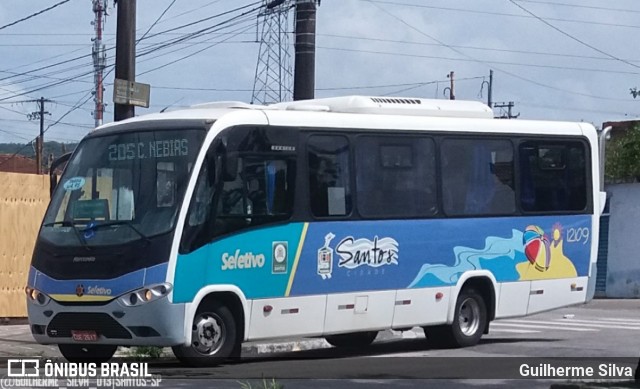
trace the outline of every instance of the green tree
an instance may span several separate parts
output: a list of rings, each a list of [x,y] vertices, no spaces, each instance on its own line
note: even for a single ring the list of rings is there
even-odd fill
[[[605,176],[607,181],[612,182],[640,182],[640,126],[636,125],[628,130],[622,135],[615,136],[607,143]]]

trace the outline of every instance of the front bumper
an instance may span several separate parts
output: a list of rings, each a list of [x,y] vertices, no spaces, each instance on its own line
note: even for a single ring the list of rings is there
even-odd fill
[[[185,340],[184,327],[185,304],[171,304],[166,297],[145,304],[133,307],[124,307],[115,300],[103,305],[93,304],[76,304],[72,305],[62,304],[52,299],[44,306],[39,306],[27,300],[29,321],[32,334],[36,341],[41,344],[54,344],[79,343],[73,340],[71,330],[95,331],[98,336],[97,344],[107,344],[125,346],[171,346],[183,344]]]

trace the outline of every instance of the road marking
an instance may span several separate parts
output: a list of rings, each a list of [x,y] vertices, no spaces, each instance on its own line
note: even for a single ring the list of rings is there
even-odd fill
[[[432,355],[428,352],[424,351],[419,351],[417,352],[395,353],[384,354],[380,354],[365,356],[367,358],[376,358],[397,357],[423,357]]]
[[[521,334],[530,333],[539,333],[542,331],[536,330],[515,329],[500,328],[498,329],[493,328],[494,323],[492,323],[490,327],[490,333],[500,332],[511,333],[523,333]]]
[[[617,324],[629,324],[640,325],[640,320],[636,319],[632,319],[612,318],[601,318],[603,319],[598,318],[593,320],[612,322],[613,322]],[[570,320],[574,320],[572,319],[567,319]]]
[[[534,328],[539,329],[542,327],[541,325],[529,324],[495,322],[491,322],[490,328],[497,326],[505,327]],[[600,331],[596,329],[582,328],[558,327],[553,329],[570,331],[583,332],[589,332]],[[543,324],[538,322],[537,324]],[[545,328],[546,331],[549,328]]]
[[[548,321],[526,320],[510,320],[505,322],[510,323],[536,324],[546,324],[564,326],[587,327],[603,328],[608,329],[621,329],[636,330],[640,330],[640,327],[631,326],[613,325],[597,324],[593,324],[573,323],[568,320],[560,319],[556,321]]]
[[[611,322],[606,319],[584,320],[586,319],[553,319],[556,321],[570,323],[576,322],[577,323],[585,323],[589,324],[591,323],[595,324],[608,325],[621,326],[640,327],[640,322],[631,323],[631,322],[627,323],[621,322],[615,321],[617,322]]]

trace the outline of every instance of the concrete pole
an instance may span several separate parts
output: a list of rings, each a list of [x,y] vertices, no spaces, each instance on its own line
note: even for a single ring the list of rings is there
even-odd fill
[[[316,22],[316,4],[315,0],[296,0],[295,45],[295,60],[294,83],[293,99],[298,100],[313,99],[315,95],[315,44]]]
[[[117,0],[117,22],[116,45],[115,72],[115,77],[124,80],[131,82],[135,82],[135,48],[136,26],[136,0]],[[118,121],[133,117],[135,116],[134,105],[114,104],[114,121]]]

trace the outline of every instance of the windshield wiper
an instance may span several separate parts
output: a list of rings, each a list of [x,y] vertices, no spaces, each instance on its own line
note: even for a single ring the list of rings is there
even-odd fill
[[[131,221],[125,220],[121,220],[117,221],[112,221],[99,224],[92,225],[82,230],[83,233],[85,233],[92,230],[96,230],[105,227],[124,225],[130,228],[143,239],[146,243],[150,243],[150,239],[137,228],[133,224]]]
[[[60,221],[43,224],[44,227],[49,227],[57,225],[60,225],[64,227],[71,227],[82,245],[85,248],[89,251],[91,250],[86,241],[75,224],[70,221],[64,220]]]

